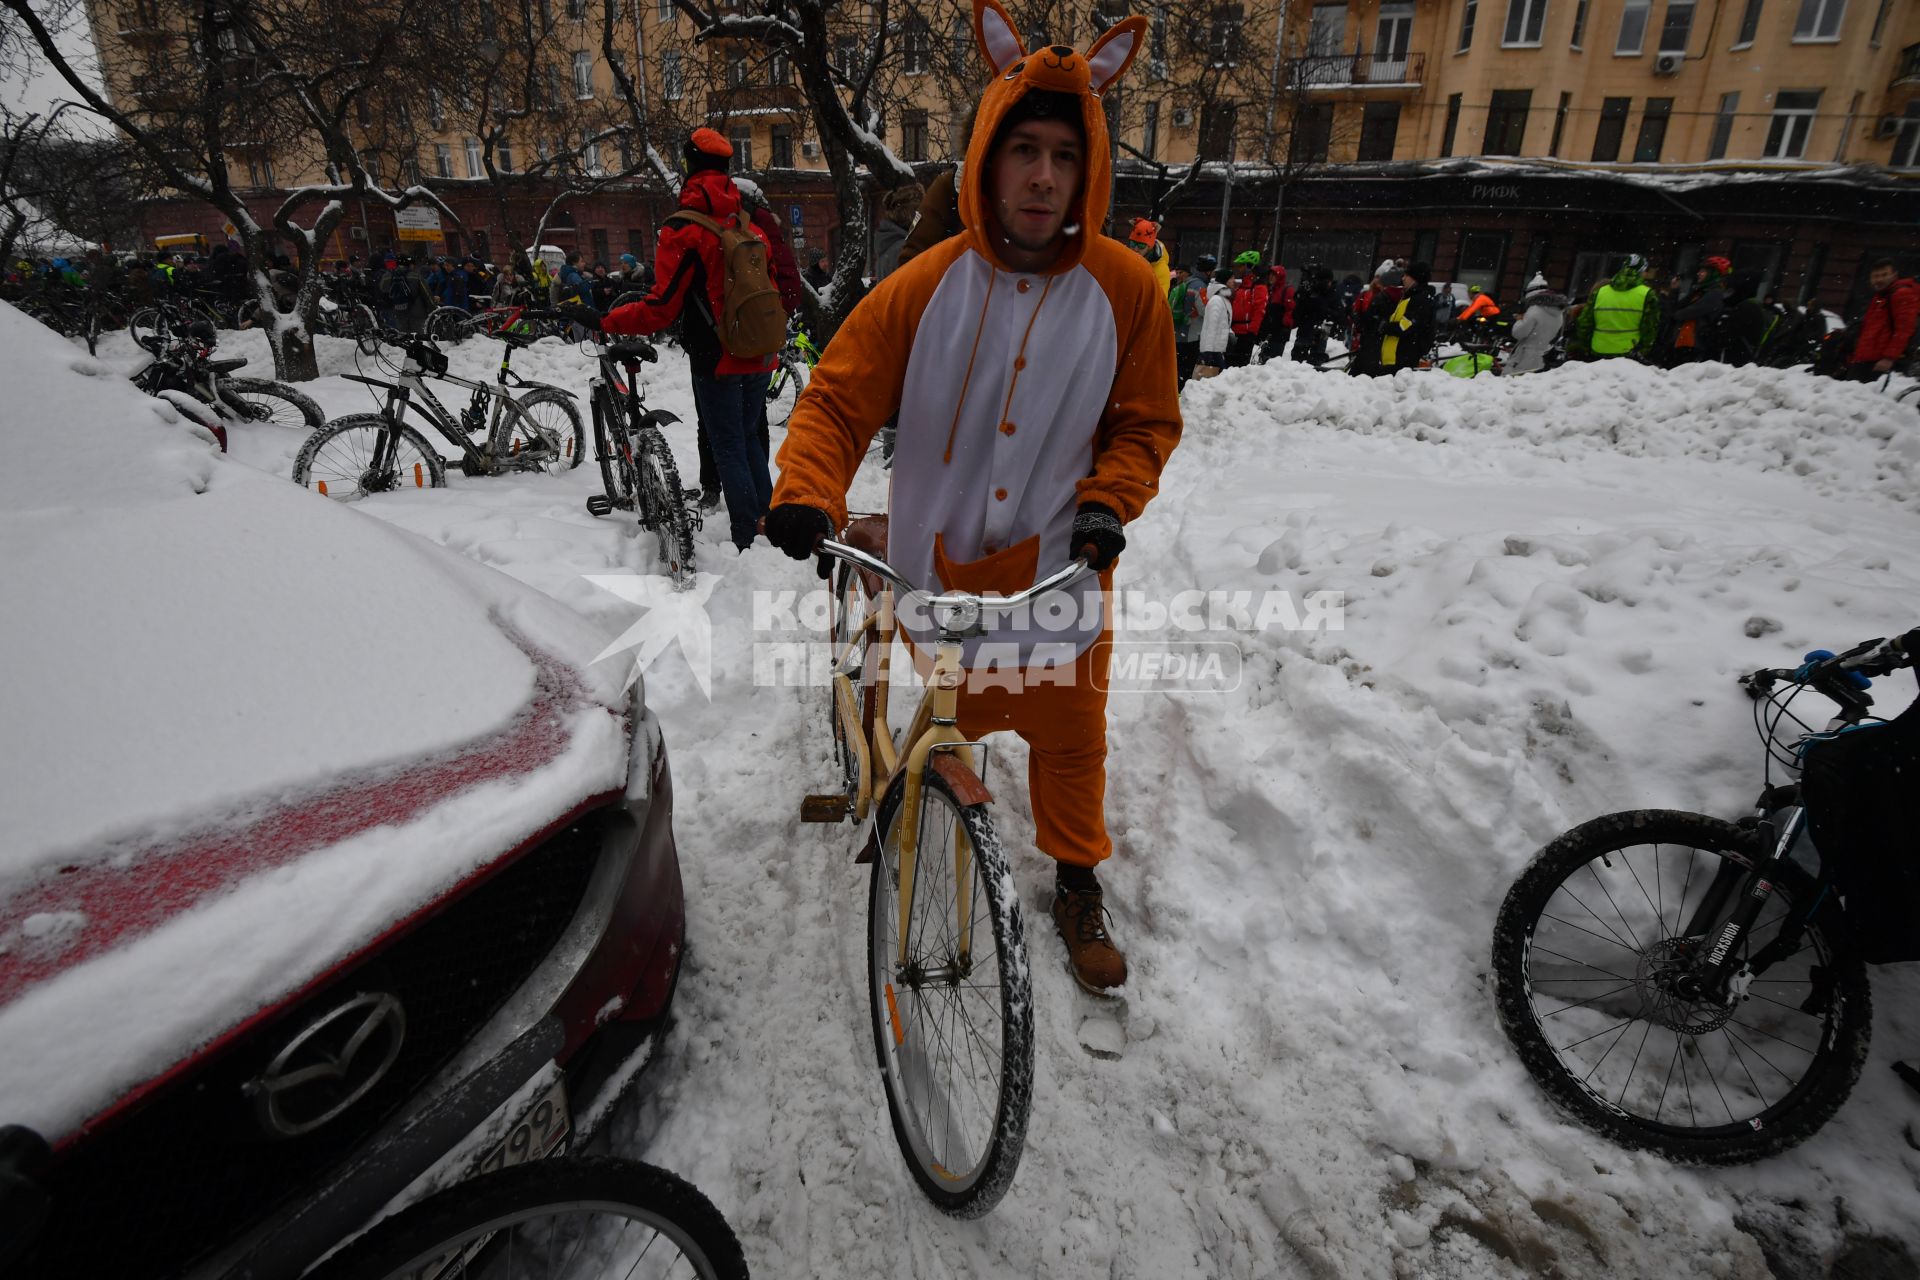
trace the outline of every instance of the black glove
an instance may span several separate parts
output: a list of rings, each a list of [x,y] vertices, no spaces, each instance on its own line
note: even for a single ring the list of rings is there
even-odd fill
[[[590,307],[580,304],[562,304],[556,309],[567,319],[587,329],[597,331],[601,329],[601,316]]]
[[[1078,508],[1072,527],[1070,550],[1074,556],[1085,555],[1094,571],[1104,571],[1110,567],[1127,544],[1118,515],[1100,503],[1083,503]]]
[[[832,522],[826,513],[807,505],[790,503],[773,507],[764,518],[763,531],[770,542],[792,559],[803,560],[814,554],[817,543],[832,533]]]

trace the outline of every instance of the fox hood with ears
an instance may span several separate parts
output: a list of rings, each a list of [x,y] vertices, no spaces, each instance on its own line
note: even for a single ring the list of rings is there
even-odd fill
[[[962,218],[976,249],[1005,269],[993,243],[996,222],[984,184],[989,180],[988,154],[996,133],[1011,108],[1030,91],[1044,90],[1079,98],[1086,145],[1082,189],[1066,218],[1067,242],[1050,275],[1066,271],[1082,261],[1090,237],[1098,235],[1106,219],[1111,193],[1110,145],[1100,95],[1126,71],[1146,36],[1147,19],[1136,15],[1123,20],[1103,33],[1084,55],[1062,43],[1027,52],[999,0],[974,0],[973,17],[976,39],[993,77],[982,95],[964,166],[965,181],[959,196]]]

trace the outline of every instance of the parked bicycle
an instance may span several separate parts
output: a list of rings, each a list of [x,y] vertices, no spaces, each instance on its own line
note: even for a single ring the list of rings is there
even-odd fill
[[[349,374],[346,378],[387,392],[382,411],[343,416],[318,429],[297,454],[292,475],[294,482],[336,499],[353,500],[371,493],[445,486],[445,459],[406,416],[411,411],[457,449],[463,474],[477,476],[524,472],[556,473],[580,465],[585,432],[571,392],[521,379],[510,370],[512,354],[533,339],[506,334],[497,380],[483,383],[449,374],[447,356],[423,335],[385,333],[381,342],[404,353],[394,381]],[[429,377],[471,392],[469,404],[457,413],[444,406],[426,385]]]
[[[822,541],[819,554],[835,560],[829,707],[842,789],[803,801],[803,821],[874,820],[858,861],[872,864],[868,910],[868,993],[874,1041],[896,1139],[916,1182],[938,1209],[967,1219],[989,1212],[1007,1191],[1022,1154],[1029,1113],[1034,1058],[1031,981],[1021,910],[978,765],[985,748],[962,737],[956,727],[964,641],[983,633],[985,615],[1019,609],[1091,572],[1079,559],[1009,597],[920,593],[877,554],[886,545],[886,517],[867,517],[851,523],[840,541]],[[937,638],[925,691],[903,737],[893,736],[888,709],[890,662],[897,627],[896,588],[931,619]]]
[[[796,319],[789,327],[787,343],[779,354],[778,363],[769,380],[766,395],[768,421],[770,425],[785,425],[821,356],[820,349],[813,344],[804,326]]]
[[[21,298],[17,304],[22,311],[64,337],[78,337],[84,340],[90,355],[97,354],[98,340],[102,333],[117,329],[126,323],[126,311],[116,296],[98,289],[57,286],[40,289]]]
[[[373,356],[379,348],[381,327],[373,309],[365,303],[351,300],[340,301],[323,293],[318,300],[317,314],[319,331],[329,336],[353,340],[362,355]]]
[[[201,321],[214,328],[219,328],[219,316],[213,309],[190,297],[176,294],[161,294],[155,301],[134,311],[129,320],[129,332],[135,343],[143,349],[159,355],[170,342],[186,337],[189,326]]]
[[[598,370],[591,383],[590,399],[597,457],[605,491],[587,498],[588,511],[600,517],[617,510],[635,512],[640,527],[656,535],[660,560],[677,586],[690,584],[695,572],[694,528],[701,522],[680,482],[677,468],[661,427],[680,421],[675,414],[645,407],[639,364],[658,360],[656,348],[644,338],[625,337],[610,341],[596,331]]]
[[[425,333],[437,342],[458,343],[476,336],[498,338],[510,333],[533,339],[564,334],[566,323],[550,313],[516,305],[487,306],[477,312],[455,306],[441,306],[429,313],[424,326]]]
[[[151,360],[131,377],[136,386],[153,396],[190,398],[212,411],[211,420],[197,412],[192,415],[216,435],[224,452],[228,443],[226,427],[242,423],[263,423],[306,430],[319,430],[325,418],[317,403],[292,387],[279,381],[232,376],[249,362],[243,358],[213,359],[217,336],[209,321],[191,321],[181,338],[167,342]]]
[[[1920,628],[1898,639],[1869,641],[1837,656],[1818,650],[1797,670],[1760,670],[1742,677],[1767,754],[1765,785],[1752,815],[1737,823],[1687,811],[1645,810],[1607,815],[1576,827],[1541,849],[1505,897],[1494,932],[1492,959],[1500,1020],[1530,1073],[1562,1109],[1612,1140],[1690,1162],[1733,1165],[1780,1153],[1816,1132],[1842,1106],[1865,1062],[1872,1017],[1866,964],[1920,958],[1920,870],[1913,867],[1913,773],[1920,764],[1920,700],[1890,722],[1870,718],[1869,678],[1913,665],[1920,643]],[[1795,697],[1811,689],[1839,708],[1817,732],[1790,709]],[[1775,764],[1799,780],[1772,785]]]

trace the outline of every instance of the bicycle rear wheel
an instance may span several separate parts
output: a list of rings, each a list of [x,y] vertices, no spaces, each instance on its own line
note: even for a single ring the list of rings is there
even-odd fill
[[[222,395],[234,403],[247,418],[280,426],[317,430],[325,424],[324,415],[317,404],[304,394],[283,383],[271,380],[227,376],[220,383]]]
[[[425,322],[424,331],[427,337],[438,342],[457,343],[472,335],[475,326],[472,315],[464,309],[452,306],[441,306],[431,312]]]
[[[556,460],[549,469],[556,472],[578,467],[584,459],[584,425],[573,399],[563,392],[552,389],[539,389],[516,396],[515,400],[525,416],[508,415],[506,446],[509,451],[519,451],[537,445],[552,450]]]
[[[695,574],[693,526],[675,464],[662,438],[654,431],[638,436],[641,446],[636,462],[641,495],[641,523],[657,537],[660,561],[676,585],[687,585]]]
[[[1791,862],[1776,868],[1771,897],[1736,952],[1742,966],[1759,963],[1745,997],[1728,1003],[1700,997],[1686,982],[1747,890],[1756,850],[1753,832],[1702,814],[1653,810],[1607,815],[1569,831],[1542,850],[1506,895],[1496,924],[1492,958],[1500,1019],[1529,1071],[1556,1102],[1583,1123],[1618,1142],[1694,1163],[1734,1164],[1777,1154],[1813,1134],[1842,1105],[1864,1063],[1872,1020],[1866,972],[1832,904],[1816,911],[1797,939],[1789,927],[1814,907],[1814,882]]]
[[[445,486],[445,462],[421,434],[408,424],[392,424],[380,413],[349,415],[329,423],[306,441],[296,458],[291,477],[297,484],[338,500],[355,500],[374,493]],[[386,465],[375,465],[382,436],[388,432],[398,433]]]
[[[700,1280],[744,1280],[749,1275],[740,1244],[723,1216],[696,1188],[664,1170],[633,1161],[604,1158],[564,1157],[515,1166],[457,1184],[382,1222],[316,1272],[316,1280],[597,1280],[607,1277],[648,1278],[696,1277]]]
[[[596,441],[596,453],[603,480],[603,491],[613,507],[629,511],[637,509],[638,475],[635,465],[630,431],[626,430],[623,407],[616,403],[602,389],[596,391],[592,403]]]
[[[902,883],[899,858],[904,785],[891,787],[876,816],[882,837],[870,880],[868,957],[870,1008],[878,1060],[896,1139],[917,1184],[938,1209],[957,1217],[974,1218],[989,1212],[1007,1192],[1022,1154],[1031,1098],[1033,1051],[1030,975],[1020,908],[1008,866],[985,804],[961,805],[943,779],[929,771],[924,780],[914,873],[905,912],[907,945],[901,961]]]

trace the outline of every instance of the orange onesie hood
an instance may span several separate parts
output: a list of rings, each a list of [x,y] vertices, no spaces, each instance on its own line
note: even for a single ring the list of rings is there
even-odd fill
[[[999,220],[992,214],[985,184],[989,177],[988,152],[1007,112],[1031,90],[1051,91],[1079,98],[1085,143],[1084,172],[1080,194],[1067,213],[1065,249],[1047,274],[1058,275],[1080,264],[1091,237],[1099,234],[1107,216],[1111,192],[1110,143],[1100,94],[1124,73],[1143,43],[1148,27],[1146,18],[1133,15],[1105,31],[1083,55],[1066,44],[1056,44],[1028,53],[999,0],[972,0],[975,38],[994,77],[984,89],[969,146],[958,200],[970,245],[1001,270],[1009,270],[994,245]]]

